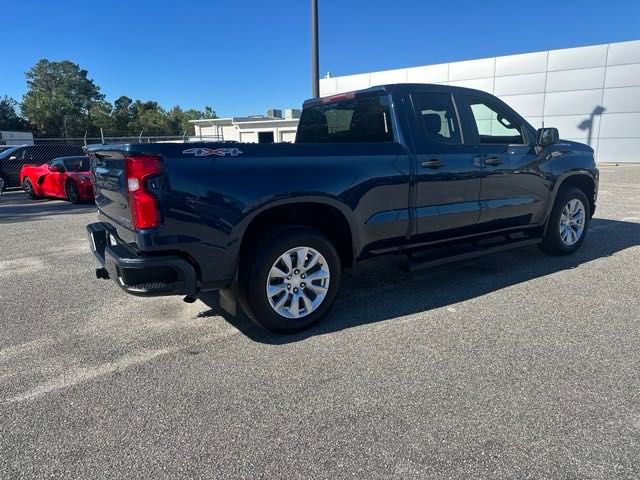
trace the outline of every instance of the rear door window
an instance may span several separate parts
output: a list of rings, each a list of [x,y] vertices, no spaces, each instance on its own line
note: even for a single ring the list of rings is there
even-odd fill
[[[305,108],[301,117],[296,143],[370,143],[393,142],[394,138],[390,113],[389,98],[385,96],[377,96],[347,99]]]
[[[451,94],[443,92],[416,92],[411,95],[418,120],[422,127],[423,132],[427,140],[431,142],[456,145],[462,143],[462,137],[458,119]]]

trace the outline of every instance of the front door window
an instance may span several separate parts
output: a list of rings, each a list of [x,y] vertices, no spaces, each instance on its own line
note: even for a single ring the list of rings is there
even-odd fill
[[[519,124],[516,120],[492,105],[481,100],[476,100],[472,99],[470,103],[471,110],[479,138],[480,144],[524,144],[523,125]]]

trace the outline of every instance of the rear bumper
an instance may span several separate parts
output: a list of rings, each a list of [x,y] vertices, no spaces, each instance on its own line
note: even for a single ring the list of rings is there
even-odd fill
[[[94,223],[87,226],[87,230],[91,249],[97,260],[108,273],[108,278],[113,279],[125,292],[139,296],[196,295],[198,291],[198,283],[196,271],[192,264],[180,256],[174,255],[145,255],[135,252],[118,238],[114,228],[106,223]],[[99,278],[105,278],[104,272],[99,269],[97,273]]]

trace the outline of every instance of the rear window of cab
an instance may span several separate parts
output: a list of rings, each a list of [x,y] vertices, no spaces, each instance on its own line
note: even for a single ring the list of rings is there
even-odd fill
[[[306,107],[303,111],[298,129],[296,143],[369,143],[394,142],[389,101],[388,95],[353,98]]]

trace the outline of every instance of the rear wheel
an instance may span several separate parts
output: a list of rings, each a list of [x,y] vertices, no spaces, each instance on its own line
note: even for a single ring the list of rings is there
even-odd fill
[[[79,192],[77,187],[73,181],[67,181],[65,188],[67,198],[71,203],[76,204],[80,202],[80,197]]]
[[[591,217],[590,204],[584,192],[574,187],[562,187],[558,194],[549,221],[541,247],[546,252],[557,255],[564,255],[572,253],[578,249],[584,242]]]
[[[272,331],[287,333],[298,331],[309,327],[318,321],[328,312],[335,300],[339,285],[341,273],[340,259],[334,246],[326,237],[316,230],[305,227],[291,226],[266,236],[267,240],[258,248],[252,249],[244,260],[240,276],[241,304],[246,314],[257,324]]]
[[[35,199],[40,198],[35,193],[34,187],[33,187],[32,183],[29,178],[25,178],[22,183],[23,189],[27,196],[31,199]]]

